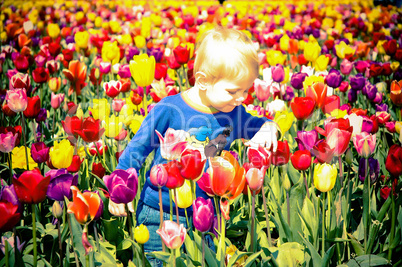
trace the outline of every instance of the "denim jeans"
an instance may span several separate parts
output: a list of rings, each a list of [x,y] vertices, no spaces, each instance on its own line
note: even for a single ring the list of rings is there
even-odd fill
[[[159,210],[153,208],[147,205],[140,201],[140,202],[137,208],[137,225],[144,224],[148,229],[150,236],[148,242],[144,244],[144,249],[145,253],[157,251],[162,251],[162,241],[160,237],[155,231],[159,229],[160,221],[160,214]],[[151,266],[156,267],[163,266],[163,262],[147,255],[147,258],[151,265]],[[206,243],[211,249],[215,251],[214,243],[210,235],[205,235]],[[187,228],[186,217],[184,216],[179,216],[179,222]],[[170,220],[170,214],[165,212],[163,214],[163,220]],[[176,222],[176,215],[173,215],[173,221]]]

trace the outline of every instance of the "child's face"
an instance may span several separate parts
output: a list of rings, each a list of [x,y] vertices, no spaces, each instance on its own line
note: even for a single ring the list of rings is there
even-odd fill
[[[210,106],[222,112],[230,112],[237,106],[241,105],[247,96],[248,90],[254,82],[254,78],[250,78],[237,81],[231,81],[224,79],[219,80],[213,85],[208,87],[206,94],[207,100]]]

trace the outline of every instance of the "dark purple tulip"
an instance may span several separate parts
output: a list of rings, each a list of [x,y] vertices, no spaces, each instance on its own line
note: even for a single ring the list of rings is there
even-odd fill
[[[18,205],[18,212],[22,214],[23,212],[23,205],[19,200],[16,194],[13,183],[12,185],[7,185],[2,187],[0,191],[0,200],[3,200],[11,203],[15,205]]]
[[[215,236],[217,239],[219,235],[218,234],[219,231],[220,233],[218,220],[216,216],[214,216],[212,225],[210,229],[209,228],[210,233],[211,231]]]
[[[275,65],[277,66],[272,66],[271,69],[273,82],[274,81],[278,83],[279,83],[283,81],[285,76],[285,72],[283,66],[280,64]]]
[[[297,39],[299,40],[303,38],[303,35],[302,30],[300,26],[295,26],[293,29],[293,38]]]
[[[402,68],[399,68],[398,71],[397,69],[393,75],[393,80],[398,80],[396,81],[402,80]]]
[[[357,72],[362,73],[364,73],[366,70],[370,65],[367,61],[358,61],[354,63],[354,66]]]
[[[38,46],[40,42],[40,38],[34,37],[31,38],[32,42],[32,46],[35,47],[37,47]]]
[[[336,69],[331,69],[328,74],[326,78],[326,81],[327,85],[333,88],[337,88],[341,85],[342,79],[341,73]]]
[[[119,69],[118,74],[121,78],[129,78],[131,77],[131,73],[129,67],[129,65],[127,64],[122,64],[124,65],[120,65]]]
[[[78,186],[78,174],[73,175],[68,173],[67,169],[63,169],[53,170],[48,171],[44,176],[50,176],[50,181],[47,192],[47,196],[51,199],[59,201],[64,201],[64,196],[71,200],[72,194],[70,187],[73,185]]]
[[[371,132],[373,128],[373,121],[370,119],[366,117],[363,117],[362,128],[362,132],[365,131],[363,132],[371,133]]]
[[[378,178],[380,169],[379,161],[373,158],[368,158],[369,168],[369,175],[371,179],[371,182],[375,182]],[[364,182],[366,175],[367,167],[365,158],[362,157],[360,160],[359,164],[359,168],[358,172],[359,178],[362,182]]]
[[[38,115],[37,115],[35,119],[37,123],[41,122],[42,121],[46,121],[47,117],[47,110],[45,108],[41,108]]]
[[[367,81],[365,85],[362,90],[362,93],[367,96],[367,98],[371,101],[373,101],[374,100],[376,96],[377,90],[376,86],[371,84],[371,83]]]
[[[318,135],[317,131],[313,129],[314,130],[308,131],[298,131],[297,133],[297,137],[294,139],[296,140],[298,144],[299,150],[305,150],[312,151],[312,149],[316,143],[318,139]]]
[[[284,100],[290,102],[294,97],[295,96],[293,88],[289,86],[288,87],[287,85],[286,90],[284,97]]]
[[[354,90],[349,90],[348,93],[348,99],[349,103],[353,103],[357,101],[357,92]]]
[[[320,30],[318,29],[313,29],[312,34],[315,38],[319,38],[320,36]]]
[[[384,94],[377,92],[375,97],[373,101],[373,103],[377,104],[381,104],[383,100],[383,95]]]
[[[154,56],[156,62],[160,62],[162,60],[163,56],[163,50],[162,52],[160,48],[150,48],[152,49],[148,49],[147,52],[148,56]]]
[[[380,112],[383,111],[388,112],[388,105],[384,103],[380,104],[376,104],[376,112]]]
[[[324,45],[321,50],[321,54],[328,54],[329,52],[328,48],[326,48],[328,47]]]
[[[308,35],[312,33],[312,28],[309,24],[306,28],[305,26],[304,33],[304,34]]]
[[[139,55],[140,51],[137,47],[129,46],[126,50],[125,55],[128,63],[129,62],[131,61],[129,60],[133,60],[134,55]]]
[[[41,142],[36,142],[38,143],[33,143],[31,147],[31,155],[34,161],[39,164],[40,163],[46,162],[49,158],[49,152],[50,148],[45,145],[45,143]]]
[[[110,199],[114,202],[118,204],[126,204],[132,201],[135,197],[137,192],[138,184],[138,179],[137,172],[134,168],[130,168],[127,170],[116,170],[109,175],[104,176],[103,179],[108,190],[109,191]]]
[[[103,201],[99,193],[100,192],[96,190],[96,191],[93,192],[96,193],[99,195],[100,199],[100,205],[96,214],[93,220],[99,220],[103,213],[104,205]]]
[[[298,72],[298,73],[293,74],[291,78],[291,84],[294,88],[299,90],[303,88],[303,83],[305,79],[308,75],[305,73]]]
[[[67,36],[65,40],[66,40],[66,44],[75,43],[75,41],[74,36]]]
[[[361,90],[364,86],[366,82],[366,79],[360,74],[355,75],[357,76],[350,76],[349,81],[350,79],[350,83],[351,89],[352,89],[356,91]]]
[[[201,197],[199,197],[193,201],[193,223],[195,228],[201,232],[205,232],[209,230],[211,227],[213,223],[214,213],[214,207],[213,207],[211,199],[206,200]]]

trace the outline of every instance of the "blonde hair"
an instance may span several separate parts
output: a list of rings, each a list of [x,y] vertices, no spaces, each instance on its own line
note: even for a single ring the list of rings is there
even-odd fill
[[[197,74],[198,72],[205,73],[207,81],[213,84],[223,78],[236,81],[251,77],[258,78],[259,68],[259,63],[257,53],[252,41],[250,39],[246,34],[238,30],[221,27],[216,27],[216,28],[208,31],[199,39],[199,46],[196,52],[196,57],[194,65],[194,73]]]

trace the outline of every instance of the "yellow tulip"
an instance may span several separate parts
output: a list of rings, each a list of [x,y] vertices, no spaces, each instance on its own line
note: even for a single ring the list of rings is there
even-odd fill
[[[310,76],[306,77],[303,83],[303,88],[306,89],[309,85],[310,87],[313,83],[317,83],[320,82],[324,83],[325,78],[322,76],[318,76],[312,75],[314,76]]]
[[[281,83],[281,84],[285,84],[289,82],[290,76],[290,67],[288,66],[286,67],[284,67],[284,72],[285,74],[284,79]]]
[[[67,139],[63,139],[60,143],[56,141],[55,140],[54,145],[51,149],[50,147],[49,155],[51,162],[54,167],[59,169],[62,168],[67,168],[71,165],[73,157],[74,152],[74,148]]]
[[[289,41],[290,39],[288,35],[286,34],[284,34],[280,39],[280,49],[283,51],[288,51],[289,47]]]
[[[331,165],[326,163],[322,164],[317,164],[314,169],[314,185],[319,191],[323,192],[327,192],[331,190],[334,186],[336,181],[338,171],[335,165]]]
[[[92,23],[94,21],[96,17],[96,13],[90,12],[92,13],[89,13],[87,17],[88,17],[88,21],[89,19]]]
[[[140,49],[144,47],[145,47],[146,43],[146,41],[145,37],[141,35],[138,35],[134,37],[134,41],[136,46]]]
[[[155,26],[159,26],[157,27],[161,26],[162,22],[162,19],[160,15],[157,15],[153,13],[151,15],[151,20]]]
[[[402,121],[396,121],[395,124],[395,129],[398,134],[402,133],[401,132],[402,126]]]
[[[85,15],[83,11],[80,11],[76,13],[75,17],[76,21],[79,21],[83,19]]]
[[[132,43],[133,42],[132,38],[130,34],[124,34],[120,36],[119,41],[120,43],[124,45],[128,45]]]
[[[48,33],[51,38],[55,39],[59,36],[60,32],[60,30],[59,25],[54,23],[50,23],[47,27]]]
[[[343,41],[341,41],[340,44],[335,45],[336,53],[338,57],[342,59],[346,57],[345,56],[349,54],[353,54],[355,53],[355,49],[352,48]]]
[[[294,117],[295,119],[293,112],[289,112],[286,110],[284,111],[279,111],[275,113],[274,121],[279,125],[281,133],[283,134],[288,131],[291,127],[294,121]]]
[[[149,85],[153,82],[154,78],[155,70],[155,60],[154,56],[148,57],[148,55],[146,54],[143,54],[139,55],[135,55],[131,61],[130,62],[129,66],[131,74],[135,82],[138,86],[144,87]]]
[[[119,134],[122,129],[123,125],[123,122],[117,117],[113,114],[111,117],[107,117],[105,121],[104,119],[102,122],[102,127],[105,128],[105,135],[110,138],[114,138]]]
[[[25,169],[26,171],[27,167],[25,149],[24,145],[19,147],[15,147],[12,151],[12,168]],[[31,156],[31,152],[30,148],[27,147],[28,160],[29,164],[29,170],[33,170],[36,167],[38,167],[38,165],[33,159]]]
[[[103,120],[107,117],[109,117],[110,111],[110,105],[107,100],[108,99],[102,98],[104,99],[93,99],[93,105],[92,109],[91,107],[88,108],[91,113],[92,113],[92,117],[96,120],[97,119]]]
[[[112,32],[115,33],[119,33],[121,31],[121,27],[119,22],[115,21],[110,21],[109,24],[109,26]]]
[[[286,59],[286,56],[280,51],[274,50],[270,50],[266,52],[266,54],[267,62],[272,66],[277,66],[275,65],[279,64],[283,65]]]
[[[192,196],[190,182],[189,180],[185,180],[184,184],[180,187],[176,189],[177,193],[177,206],[180,208],[187,208],[191,206],[192,204]]]
[[[128,124],[131,130],[131,132],[135,134],[139,129],[145,117],[137,114],[130,117],[132,118],[129,122],[129,124]]]
[[[392,62],[390,66],[393,72],[394,70],[394,72],[399,68],[400,64],[400,63],[396,61]]]
[[[89,37],[89,33],[86,31],[79,31],[75,34],[74,38],[76,45],[77,48],[87,49],[88,45]]]
[[[99,15],[97,18],[96,16],[95,23],[95,27],[100,28],[102,27],[103,20],[102,19]]]
[[[386,52],[383,46],[384,43],[388,41],[386,40],[379,40],[376,47],[377,47],[379,55],[380,54],[384,54],[382,55],[386,54]]]
[[[323,71],[326,70],[329,63],[329,57],[328,57],[324,55],[320,55],[316,60],[314,65],[315,69],[319,71]]]
[[[137,242],[137,243],[141,244],[145,244],[149,239],[149,232],[146,226],[142,224],[141,225],[136,227],[134,231],[134,237]]]
[[[102,52],[102,60],[106,62],[111,62],[112,66],[120,61],[120,49],[117,44],[117,41],[116,41],[112,43],[109,41],[107,41],[103,43]]]
[[[50,90],[55,93],[60,89],[61,83],[61,78],[59,77],[53,77],[49,79],[48,84]]]
[[[342,118],[344,118],[347,114],[348,116],[347,110],[334,109],[330,114],[326,114],[327,117],[332,117],[337,119]]]
[[[304,48],[304,55],[305,59],[311,62],[314,62],[318,57],[321,51],[321,48],[317,42],[310,42],[310,41],[307,43],[305,43]]]
[[[141,31],[141,35],[146,38],[149,38],[151,34],[151,18],[149,17],[144,17],[142,18]]]

